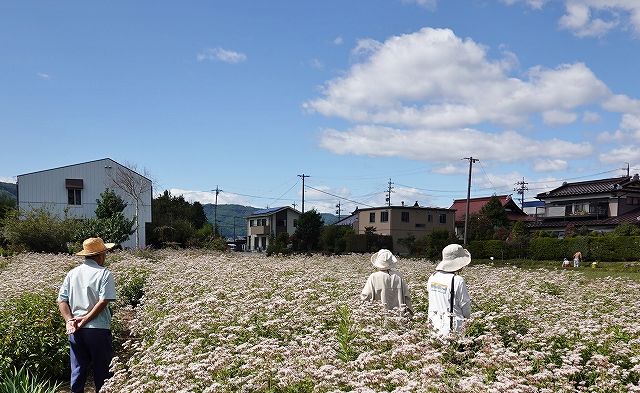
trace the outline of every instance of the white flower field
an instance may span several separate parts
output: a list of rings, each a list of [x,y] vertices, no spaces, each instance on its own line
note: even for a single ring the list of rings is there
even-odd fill
[[[572,270],[529,270],[510,267],[470,266],[463,271],[473,301],[472,316],[462,336],[443,341],[434,336],[428,324],[426,283],[436,264],[422,260],[399,259],[399,269],[408,281],[416,314],[409,320],[385,312],[379,305],[361,304],[358,296],[371,269],[368,255],[268,257],[259,254],[225,253],[186,250],[111,254],[107,260],[121,294],[143,282],[144,295],[137,306],[115,306],[114,330],[128,332],[113,362],[114,377],[102,389],[107,392],[585,392],[617,392],[640,391],[640,284],[629,279],[608,277],[597,278]],[[39,254],[15,255],[0,272],[0,297],[7,299],[26,291],[56,291],[67,271],[82,260],[71,256]]]

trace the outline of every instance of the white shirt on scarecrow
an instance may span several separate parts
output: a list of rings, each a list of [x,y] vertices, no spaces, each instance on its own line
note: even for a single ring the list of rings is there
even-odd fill
[[[399,272],[395,270],[397,261],[396,257],[388,250],[382,249],[372,255],[370,259],[372,264],[378,271],[371,274],[368,278],[362,290],[361,295],[362,300],[371,302],[380,301],[387,310],[397,309],[402,312],[413,313],[411,306],[411,302],[409,288],[406,282]]]
[[[442,250],[443,258],[436,268],[436,272],[430,276],[427,285],[429,297],[428,316],[434,328],[438,334],[444,336],[448,335],[451,331],[460,332],[465,319],[470,317],[471,311],[471,301],[464,278],[457,274],[462,268],[471,262],[471,254],[459,244],[450,244]],[[453,303],[451,296],[451,287],[453,287]]]

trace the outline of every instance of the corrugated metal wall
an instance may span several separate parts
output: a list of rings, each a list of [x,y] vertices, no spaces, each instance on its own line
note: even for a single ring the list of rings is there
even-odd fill
[[[135,214],[135,201],[121,190],[115,187],[111,179],[116,173],[118,167],[129,170],[111,159],[103,159],[94,161],[26,174],[18,176],[18,188],[19,208],[24,211],[44,207],[61,217],[65,215],[65,209],[69,216],[80,218],[90,218],[95,217],[96,200],[100,199],[100,194],[107,188],[113,189],[128,205],[124,212],[127,217],[133,218]],[[140,246],[144,247],[146,243],[145,222],[151,222],[151,210],[152,190],[150,181],[134,172],[129,171],[141,181],[148,183],[149,190],[143,194],[143,202],[139,209],[139,219],[140,225],[139,232]],[[65,179],[83,179],[83,184],[81,205],[68,205],[68,193],[65,183]],[[135,248],[135,232],[122,246],[128,248]]]

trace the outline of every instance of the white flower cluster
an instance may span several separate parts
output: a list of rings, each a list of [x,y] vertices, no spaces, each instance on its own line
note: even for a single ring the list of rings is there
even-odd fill
[[[399,269],[410,285],[415,314],[410,320],[385,311],[381,306],[361,303],[358,295],[371,269],[368,256],[356,255],[333,257],[318,256],[266,257],[258,254],[218,253],[191,251],[158,251],[153,262],[127,253],[117,254],[110,266],[119,284],[133,268],[148,271],[141,304],[135,308],[129,324],[133,338],[126,342],[112,366],[115,375],[105,385],[104,392],[437,392],[605,392],[640,391],[640,283],[613,277],[594,278],[575,271],[472,266],[463,271],[472,297],[472,319],[466,324],[464,335],[441,341],[434,335],[428,323],[426,281],[436,265],[422,260],[399,260]],[[13,257],[6,268],[0,270],[0,298],[41,287],[57,288],[68,269],[78,261],[73,257],[30,254]]]

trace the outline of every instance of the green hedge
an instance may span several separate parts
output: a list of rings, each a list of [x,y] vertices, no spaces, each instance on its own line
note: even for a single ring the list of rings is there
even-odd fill
[[[59,314],[55,293],[24,293],[19,298],[4,299],[0,300],[0,373],[5,373],[10,370],[24,368],[29,371],[32,375],[53,380],[66,380],[69,374],[69,349],[64,320]]]
[[[528,248],[524,251],[515,249],[506,242],[499,240],[471,241],[468,248],[474,258],[488,259],[492,256],[497,259],[515,258],[520,256],[535,260],[556,260],[560,261],[565,258],[571,259],[576,251],[581,251],[584,261],[640,261],[640,236],[617,236],[607,235],[605,236],[580,236],[561,239],[546,237],[538,237],[530,240]]]

